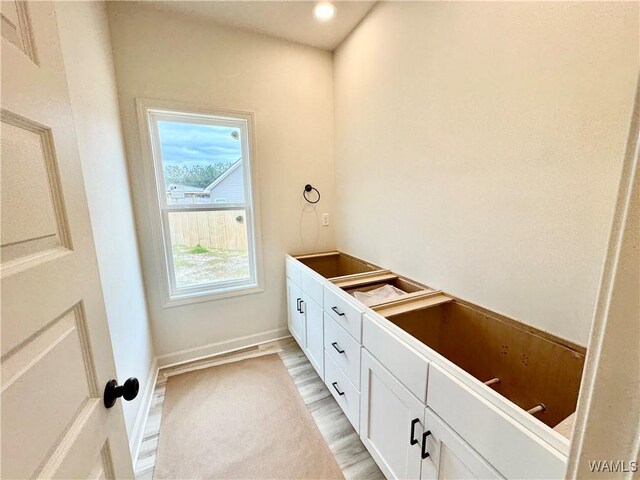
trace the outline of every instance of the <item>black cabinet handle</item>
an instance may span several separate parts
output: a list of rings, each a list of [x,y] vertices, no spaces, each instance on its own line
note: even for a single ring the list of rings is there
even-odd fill
[[[418,444],[418,440],[415,437],[415,427],[418,422],[419,422],[419,418],[416,418],[411,421],[410,440],[410,445],[413,445]]]
[[[341,313],[337,308],[337,306],[333,306],[331,309],[337,314],[340,316],[345,316],[345,313]]]
[[[301,309],[300,304],[302,299],[301,298],[297,298],[297,310],[300,314],[301,313]]]
[[[306,313],[305,312],[302,307],[303,307],[304,303],[305,303],[304,300],[301,299],[300,303],[300,307],[299,312],[302,314]]]
[[[333,382],[332,385],[333,387],[340,396],[345,395],[345,392],[342,392],[338,389],[337,382]]]
[[[340,349],[337,344],[337,342],[334,342],[331,344],[337,352],[341,354],[345,353],[345,351]]]
[[[427,437],[432,434],[431,433],[429,429],[423,433],[422,438],[422,444],[421,455],[422,459],[425,459],[431,455],[427,452]]]

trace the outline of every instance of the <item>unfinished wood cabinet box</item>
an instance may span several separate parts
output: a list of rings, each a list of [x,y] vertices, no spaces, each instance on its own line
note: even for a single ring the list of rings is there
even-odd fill
[[[421,480],[448,478],[447,466],[452,461],[465,478],[559,479],[564,477],[569,442],[552,429],[575,410],[586,349],[559,338],[441,292],[436,292],[419,298],[399,300],[374,307],[363,317],[363,357],[361,377],[361,439],[387,475],[396,478],[406,477],[403,472],[420,470]],[[418,430],[417,443],[403,443],[409,424]],[[384,417],[391,408],[401,413],[392,423]],[[380,363],[364,361],[369,351]],[[424,421],[417,410],[421,404],[424,409]]]
[[[342,289],[347,293],[352,296],[357,292],[366,293],[388,285],[393,287],[403,293],[401,297],[389,300],[369,300],[367,304],[370,307],[399,300],[407,300],[421,297],[436,292],[435,289],[388,271],[381,271],[383,272],[364,275],[357,278],[352,277],[344,277],[340,279],[335,279],[331,282]]]
[[[575,411],[585,357],[586,349],[560,338],[456,298],[440,294],[431,298],[432,304],[418,300],[414,302],[396,302],[372,308],[379,314],[517,405],[526,411],[535,409],[532,414],[552,429]]]
[[[326,279],[362,274],[381,270],[379,267],[341,252],[334,251],[328,252],[295,256],[294,258],[301,263],[317,273]]]
[[[336,286],[353,296],[354,292],[367,292],[386,285],[390,285],[406,293],[406,299],[420,296],[437,291],[432,288],[379,267],[366,261],[338,251],[320,253],[298,255],[293,258]],[[302,279],[299,283],[304,283],[304,273]],[[297,272],[291,276],[300,276]]]
[[[575,411],[586,349],[565,340],[477,306],[339,251],[286,257],[289,304],[289,328],[360,436],[365,446],[388,478],[418,478],[422,480],[448,478],[449,467],[469,478],[563,478],[570,441],[552,429]],[[356,299],[353,293],[365,293],[387,285],[402,291],[395,299],[392,295]]]

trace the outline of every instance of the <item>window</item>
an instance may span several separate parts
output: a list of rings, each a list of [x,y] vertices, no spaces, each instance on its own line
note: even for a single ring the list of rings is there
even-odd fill
[[[140,99],[138,103],[142,129],[147,135],[148,180],[153,194],[150,199],[156,211],[156,242],[162,245],[162,255],[158,255],[158,263],[164,276],[165,306],[238,294],[259,291],[256,224],[254,209],[255,190],[252,186],[251,147],[252,115],[244,113],[189,111],[159,106]]]

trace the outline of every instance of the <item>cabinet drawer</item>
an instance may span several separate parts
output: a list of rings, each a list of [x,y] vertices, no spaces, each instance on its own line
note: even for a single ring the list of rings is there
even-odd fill
[[[504,476],[508,478],[531,479],[557,479],[564,478],[566,467],[566,457],[509,416],[458,380],[437,366],[432,364],[430,368],[427,401],[427,406],[441,418],[462,438]]]
[[[353,337],[359,342],[361,341],[361,327],[363,310],[355,305],[355,300],[350,299],[348,294],[344,292],[335,290],[329,287],[325,286],[324,293],[324,310],[343,328]]]
[[[368,315],[364,315],[363,326],[363,346],[379,361],[410,391],[424,404],[426,400],[427,381],[429,362],[404,342],[373,320]]]
[[[338,403],[353,426],[355,430],[359,433],[360,401],[360,393],[347,377],[325,351],[325,383],[331,393]]]
[[[361,348],[360,344],[336,323],[329,315],[325,314],[324,343],[325,349],[327,353],[343,371],[359,391],[360,388],[360,368]]]
[[[323,284],[317,279],[306,271],[300,270],[300,285],[303,292],[304,296],[309,298],[316,302],[319,305],[323,305]]]

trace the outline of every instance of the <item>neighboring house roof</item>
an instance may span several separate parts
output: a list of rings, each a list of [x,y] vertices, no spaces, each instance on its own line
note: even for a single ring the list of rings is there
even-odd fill
[[[204,191],[204,189],[199,187],[184,185],[176,184],[171,184],[167,186],[167,191],[172,192],[170,191],[185,192],[200,192]]]
[[[216,186],[220,183],[238,168],[242,165],[242,158],[239,158],[236,162],[231,165],[224,173],[214,180],[211,184],[207,186],[204,190],[208,192],[212,190]]]

